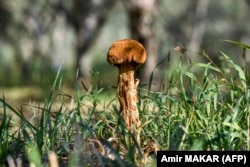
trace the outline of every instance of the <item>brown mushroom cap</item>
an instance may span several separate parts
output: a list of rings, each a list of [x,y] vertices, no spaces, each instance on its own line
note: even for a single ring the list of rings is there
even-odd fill
[[[146,59],[146,51],[142,44],[134,40],[130,39],[122,39],[124,40],[119,40],[114,42],[109,49],[108,53],[107,54],[107,61],[111,64],[115,66],[119,65],[120,64],[125,64],[134,63],[138,65],[144,63]]]

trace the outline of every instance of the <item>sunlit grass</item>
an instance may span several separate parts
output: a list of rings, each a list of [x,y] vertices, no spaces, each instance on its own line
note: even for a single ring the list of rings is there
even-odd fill
[[[250,97],[250,90],[247,82],[249,78],[246,72],[229,58],[225,53],[221,52],[226,64],[230,65],[230,70],[236,71],[236,75],[232,75],[222,68],[214,66],[212,62],[204,63],[190,63],[189,67],[184,69],[180,61],[178,66],[173,68],[161,85],[164,85],[164,90],[156,92],[151,90],[153,73],[147,86],[141,85],[138,92],[139,98],[138,104],[142,126],[140,146],[136,141],[135,136],[126,129],[123,118],[120,114],[116,95],[112,93],[107,96],[107,92],[114,92],[114,87],[103,87],[100,83],[92,82],[93,86],[90,90],[82,84],[78,84],[74,95],[67,94],[60,88],[63,81],[59,71],[49,94],[42,105],[29,104],[31,118],[24,117],[22,109],[13,108],[3,96],[0,100],[1,117],[0,134],[1,138],[0,145],[0,154],[1,164],[10,159],[9,154],[15,161],[20,160],[26,165],[31,164],[38,166],[48,166],[51,151],[55,152],[61,166],[93,166],[97,165],[124,166],[156,166],[156,151],[163,150],[250,150],[249,132],[250,128],[250,111],[249,107]],[[15,116],[19,118],[18,122],[11,118]],[[202,75],[194,73],[198,69]],[[96,70],[92,76],[94,81]]]

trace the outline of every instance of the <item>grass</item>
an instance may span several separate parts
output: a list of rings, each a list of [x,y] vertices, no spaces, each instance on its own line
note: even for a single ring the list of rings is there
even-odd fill
[[[22,108],[17,109],[8,104],[3,95],[0,101],[1,118],[0,127],[0,166],[18,166],[21,162],[25,166],[33,165],[37,167],[46,166],[51,166],[53,155],[57,156],[60,166],[125,166],[156,166],[156,150],[250,150],[250,112],[249,105],[250,99],[249,76],[245,69],[236,64],[227,54],[220,52],[224,60],[221,67],[216,66],[210,58],[208,63],[191,63],[184,69],[181,62],[175,67],[171,67],[162,83],[163,87],[161,91],[151,91],[153,72],[146,90],[142,84],[138,90],[139,100],[138,106],[142,125],[140,147],[136,141],[135,136],[126,129],[124,121],[119,112],[118,99],[113,95],[106,99],[99,97],[104,97],[105,92],[113,91],[112,87],[104,87],[100,84],[95,82],[95,73],[93,73],[93,88],[89,91],[84,84],[77,85],[75,97],[65,93],[61,90],[62,78],[59,71],[50,92],[43,105],[28,104],[32,117],[26,117]],[[234,43],[242,47],[247,47],[238,43]],[[209,58],[204,51],[203,56]],[[161,64],[164,60],[157,65],[157,67]]]

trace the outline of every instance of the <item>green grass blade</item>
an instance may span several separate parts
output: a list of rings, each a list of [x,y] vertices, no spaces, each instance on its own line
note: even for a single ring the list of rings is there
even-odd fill
[[[154,75],[154,71],[162,64],[167,60],[169,59],[170,55],[170,50],[167,55],[156,65],[151,73],[149,80],[148,89],[150,92],[152,85],[152,83]]]
[[[226,60],[226,61],[232,65],[238,73],[239,75],[239,77],[241,81],[241,83],[245,92],[247,91],[246,78],[246,77],[245,73],[241,67],[234,62],[231,58],[227,56],[224,52],[220,51],[220,52],[222,55]]]
[[[241,47],[245,48],[250,49],[250,46],[247,45],[243,43],[231,40],[220,40],[222,41],[234,44]]]

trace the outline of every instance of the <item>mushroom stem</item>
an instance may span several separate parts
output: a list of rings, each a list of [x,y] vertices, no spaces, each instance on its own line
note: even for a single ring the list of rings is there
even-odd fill
[[[128,129],[137,128],[139,127],[141,123],[139,118],[139,114],[137,106],[138,99],[137,94],[137,88],[139,83],[139,79],[134,79],[134,73],[136,69],[136,65],[134,64],[123,64],[119,66],[118,65],[119,71],[118,81],[119,95],[120,109],[123,115],[126,124],[128,128]]]

